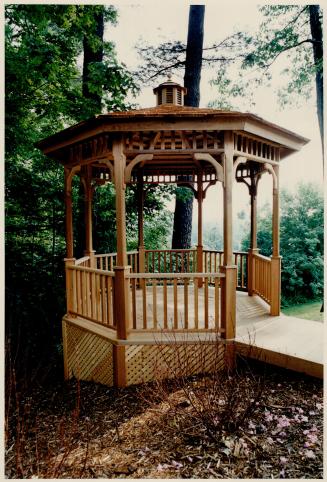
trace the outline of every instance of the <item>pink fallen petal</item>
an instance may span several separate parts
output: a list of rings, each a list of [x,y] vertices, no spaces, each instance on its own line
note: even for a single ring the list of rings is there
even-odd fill
[[[315,459],[316,457],[313,451],[311,450],[306,450],[304,454],[305,456],[306,457],[311,459]]]

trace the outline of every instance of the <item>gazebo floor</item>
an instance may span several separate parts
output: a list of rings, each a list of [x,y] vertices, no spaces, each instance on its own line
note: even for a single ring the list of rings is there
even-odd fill
[[[278,316],[269,316],[268,305],[257,296],[250,297],[245,293],[237,292],[237,319],[236,340],[239,351],[272,364],[322,378],[323,374],[323,340],[324,334],[323,323],[316,321],[302,319],[282,314]],[[254,346],[250,351],[249,346]]]

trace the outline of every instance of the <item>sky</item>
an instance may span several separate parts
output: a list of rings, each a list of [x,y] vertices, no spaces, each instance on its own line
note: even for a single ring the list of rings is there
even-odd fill
[[[145,1],[135,3],[121,2],[116,3],[119,12],[118,25],[107,28],[105,34],[107,38],[115,42],[119,60],[124,62],[131,69],[136,68],[140,61],[135,48],[136,43],[142,40],[152,45],[165,41],[178,39],[186,43],[189,2],[155,1],[149,2]],[[268,120],[310,139],[309,143],[298,153],[292,155],[282,161],[280,171],[280,187],[295,191],[296,183],[310,181],[322,184],[322,156],[315,102],[315,96],[298,107],[288,107],[282,110],[278,107],[275,91],[279,84],[278,72],[270,88],[262,88],[256,97],[257,103],[254,109],[246,106],[244,110],[252,112]],[[256,5],[250,1],[243,2],[207,1],[206,6],[204,32],[204,45],[209,45],[222,39],[239,29],[251,32],[256,30],[260,22],[260,16]],[[221,186],[209,188],[204,205],[204,223],[209,222],[222,221],[222,201]],[[214,88],[208,84],[215,74],[213,69],[204,69],[202,73],[200,92],[201,96],[200,107],[205,107],[208,103],[216,98]],[[241,210],[249,211],[249,198],[246,186],[235,183],[233,195],[234,217]],[[258,199],[259,206],[272,199],[272,178],[267,174],[260,180]],[[158,83],[155,79],[154,85],[143,89],[136,101],[142,107],[155,106],[155,99],[152,90]],[[183,77],[174,75],[173,79],[183,84]],[[195,202],[194,207],[194,222],[196,223],[197,211]],[[173,210],[175,204],[168,206]]]

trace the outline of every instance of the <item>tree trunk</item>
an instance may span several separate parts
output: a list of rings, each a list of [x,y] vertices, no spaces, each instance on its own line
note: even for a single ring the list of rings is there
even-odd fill
[[[316,81],[317,103],[317,112],[320,132],[323,152],[323,158],[324,156],[324,148],[323,144],[324,138],[324,131],[323,108],[323,46],[322,29],[320,17],[320,9],[319,5],[309,5],[310,23],[311,32],[313,44],[313,49],[314,61],[316,69]]]
[[[103,46],[104,20],[103,8],[101,11],[94,14],[95,29],[92,38],[93,42],[89,40],[89,36],[85,33],[83,41],[83,54],[84,52],[83,65],[82,90],[84,98],[92,101],[93,114],[101,113],[101,95],[92,92],[89,83],[91,79],[90,76],[90,68],[93,62],[102,62],[103,58]],[[82,183],[80,182],[77,203],[77,213],[76,238],[76,254],[78,258],[84,256],[85,244],[85,206],[84,199],[85,195]],[[91,46],[94,41],[94,36],[97,41],[97,48],[95,49]]]
[[[84,35],[83,46],[84,53],[83,66],[83,87],[82,85],[83,96],[93,101],[94,103],[94,114],[101,113],[101,95],[95,93],[90,90],[88,83],[90,80],[90,68],[93,62],[102,62],[103,58],[103,45],[104,23],[104,15],[102,11],[94,15],[95,26],[95,30],[94,35],[99,42],[97,48],[92,47],[92,43],[90,43],[87,35]]]
[[[187,41],[186,58],[184,80],[184,85],[187,89],[187,94],[185,97],[185,105],[189,106],[198,107],[200,100],[200,84],[202,61],[203,39],[203,30],[205,7],[204,5],[191,5],[189,12],[188,35]],[[172,244],[172,249],[189,249],[191,246],[192,224],[193,202],[193,194],[185,200],[185,196],[181,196],[177,187]]]
[[[203,25],[204,27],[204,21],[205,5],[191,5],[189,13],[188,36],[187,41],[186,58],[184,80],[184,85],[187,89],[187,93],[185,97],[185,105],[188,106],[199,107],[200,99],[200,83],[202,63],[203,40],[204,32]]]

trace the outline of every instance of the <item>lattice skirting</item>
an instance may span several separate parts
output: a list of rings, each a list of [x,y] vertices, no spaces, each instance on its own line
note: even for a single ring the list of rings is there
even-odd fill
[[[125,354],[127,378],[127,385],[136,384],[155,380],[159,378],[169,378],[185,376],[202,373],[208,373],[222,368],[224,364],[224,346],[218,343],[210,344],[201,343],[193,344],[180,344],[173,342],[172,344],[140,345],[134,345],[126,346],[125,350]]]
[[[122,356],[116,366],[114,353],[117,348],[109,339],[64,319],[63,324],[63,337],[65,376],[67,380],[75,376],[78,380],[92,381],[112,387],[119,378],[114,370],[124,370],[123,385],[129,385],[138,384],[162,378],[170,378],[210,372],[221,369],[224,365],[225,348],[222,342],[199,341],[190,343],[186,341],[180,342],[168,339],[161,342],[153,342],[153,344],[128,344],[120,345],[120,352]]]
[[[75,377],[80,380],[91,381],[97,382],[109,386],[113,386],[113,346],[110,341],[98,335],[74,325],[63,319],[63,336],[64,354],[65,374],[66,378],[70,378]]]

